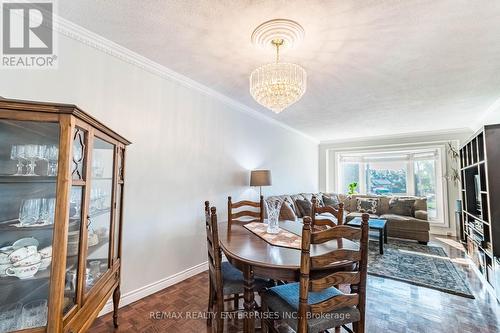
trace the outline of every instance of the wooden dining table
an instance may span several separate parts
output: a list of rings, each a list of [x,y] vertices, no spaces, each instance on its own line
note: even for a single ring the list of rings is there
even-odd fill
[[[246,313],[244,317],[244,333],[251,333],[255,332],[255,317],[256,303],[254,297],[254,276],[291,282],[299,281],[300,273],[301,249],[273,245],[244,227],[244,223],[238,222],[232,222],[230,226],[226,223],[221,223],[219,227],[219,238],[220,246],[226,257],[231,264],[243,272],[244,284],[244,309]],[[340,248],[358,250],[359,245],[346,239],[342,239],[311,246],[311,256],[320,255]],[[280,228],[301,236],[303,224],[295,221],[279,221]],[[324,268],[324,274],[333,271],[352,266],[352,262],[341,261],[332,264]],[[319,275],[323,272],[315,272]]]

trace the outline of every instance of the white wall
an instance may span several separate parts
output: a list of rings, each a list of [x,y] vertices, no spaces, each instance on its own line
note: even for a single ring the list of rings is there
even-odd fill
[[[0,97],[74,103],[133,142],[128,151],[124,219],[122,295],[207,261],[203,215],[204,201],[209,200],[217,206],[221,219],[225,218],[226,196],[256,198],[259,192],[249,187],[249,170],[256,168],[270,168],[273,174],[273,186],[264,189],[265,194],[293,193],[305,191],[318,191],[318,144],[293,131],[252,115],[198,90],[157,75],[58,33],[59,43],[59,70],[4,70],[0,72]]]
[[[352,150],[369,148],[398,146],[406,148],[420,146],[426,144],[443,144],[455,140],[461,143],[471,135],[473,131],[466,129],[443,133],[423,133],[419,135],[408,136],[400,135],[396,136],[376,137],[350,141],[321,143],[319,151],[319,183],[320,191],[335,191],[336,187],[335,180],[334,157],[336,151],[343,150]],[[444,221],[450,227],[431,227],[431,232],[437,234],[445,234],[450,233],[456,236],[456,228],[454,215],[455,207],[455,201],[459,198],[458,187],[452,182],[447,182],[448,204],[448,221]],[[446,168],[449,173],[453,162],[447,155]]]
[[[484,119],[484,123],[480,125],[487,124],[500,124],[500,106],[496,107],[498,108],[491,109],[485,116]]]

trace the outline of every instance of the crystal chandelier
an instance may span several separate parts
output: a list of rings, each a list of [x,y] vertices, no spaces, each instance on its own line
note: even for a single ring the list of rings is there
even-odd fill
[[[273,20],[262,24],[254,33],[264,30],[260,27],[264,25],[272,23],[273,26],[267,30],[268,34],[264,37],[276,37],[269,42],[276,48],[276,61],[262,66],[254,70],[250,76],[250,92],[253,98],[260,104],[276,113],[279,113],[289,106],[298,101],[304,94],[306,90],[307,80],[307,75],[305,70],[297,64],[280,62],[280,49],[285,43],[289,44],[294,41],[295,34],[283,34],[283,28],[273,35],[268,33],[273,29],[276,31],[277,24],[284,22],[288,24],[287,29],[292,23],[303,29],[297,23],[289,20]],[[253,41],[255,36],[252,36]]]

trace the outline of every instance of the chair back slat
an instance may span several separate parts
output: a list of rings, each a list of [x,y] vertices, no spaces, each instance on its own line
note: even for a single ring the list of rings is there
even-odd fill
[[[326,230],[316,232],[311,235],[311,244],[320,244],[329,241],[333,239],[337,239],[342,238],[357,241],[361,240],[362,233],[361,229],[353,227],[346,225],[340,225],[338,226],[334,226]]]
[[[205,219],[207,238],[207,251],[209,271],[209,283],[212,284],[217,295],[222,295],[223,289],[222,272],[221,268],[222,260],[222,254],[219,243],[217,217],[215,206],[210,208],[208,200],[205,203]]]
[[[305,216],[303,222],[300,280],[298,322],[298,333],[307,332],[307,322],[311,314],[324,313],[348,307],[356,307],[360,313],[359,325],[364,327],[365,317],[366,286],[368,248],[369,214],[363,214],[361,229],[358,229],[343,225],[333,226],[325,231],[313,232],[311,228],[312,218]],[[330,287],[340,285],[350,285],[352,294],[341,294],[314,304],[308,304],[309,292],[320,292]],[[321,244],[328,241],[337,241],[337,248],[321,255],[311,256],[310,251],[311,244]],[[315,274],[315,272],[323,272],[332,263],[344,261],[349,264],[345,270],[326,274]],[[354,244],[343,239],[359,240],[359,245]]]
[[[256,202],[245,200],[233,203],[231,198],[229,195],[228,200],[228,227],[230,227],[233,222],[241,222],[245,223],[256,222],[264,222],[264,201],[263,196],[260,196],[260,201]],[[245,208],[247,209],[240,209]]]
[[[245,200],[243,200],[232,204],[232,208],[235,209],[240,208],[246,206],[254,207],[256,208],[260,208],[260,202],[256,202]]]
[[[215,255],[213,251],[214,251],[213,246],[210,245],[212,245],[210,241],[209,247],[208,245],[207,247],[208,249],[209,261],[213,262]]]
[[[353,307],[359,304],[359,294],[345,294],[330,298],[322,302],[316,304],[310,305],[310,310],[312,314],[321,313],[326,313],[331,311],[348,307]]]
[[[340,208],[336,209],[330,206],[326,206],[320,207],[319,202],[315,196],[313,196],[312,201],[311,218],[313,227],[320,226],[327,226],[331,227],[343,224],[343,216],[344,212],[343,203],[339,203],[339,207]],[[337,224],[329,219],[325,218],[318,217],[317,214],[322,214],[324,213],[328,213],[332,215],[337,218]]]
[[[330,252],[316,256],[310,258],[310,263],[311,269],[317,269],[326,266],[330,265],[330,264],[342,261],[355,261],[357,262],[361,260],[361,253],[358,251],[347,249],[341,249]]]
[[[359,272],[347,272],[339,271],[341,272],[336,272],[321,278],[315,279],[311,279],[309,283],[309,290],[313,292],[318,292],[330,287],[339,285],[344,284],[350,284],[348,285],[356,284],[360,284],[361,276]]]
[[[232,219],[238,219],[242,217],[250,217],[255,218],[258,220],[260,220],[260,212],[250,211],[239,211],[239,212],[232,214]]]

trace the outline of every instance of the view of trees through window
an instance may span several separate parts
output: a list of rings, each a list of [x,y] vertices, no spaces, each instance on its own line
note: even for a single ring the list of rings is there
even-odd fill
[[[406,162],[375,162],[375,163],[366,163],[367,169],[367,189],[369,194],[388,195],[398,195],[407,194],[407,173]]]
[[[344,193],[348,193],[348,185],[354,182],[358,184],[356,191],[362,194],[391,195],[411,195],[427,197],[428,211],[429,218],[434,220],[440,218],[439,195],[438,191],[442,180],[437,168],[440,162],[438,149],[421,153],[414,153],[410,152],[396,156],[392,153],[372,155],[352,155],[340,156],[339,163],[339,188]]]

